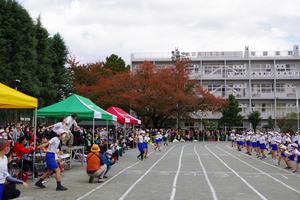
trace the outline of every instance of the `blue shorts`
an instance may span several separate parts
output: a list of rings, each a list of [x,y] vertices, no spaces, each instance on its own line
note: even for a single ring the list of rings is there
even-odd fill
[[[279,155],[282,155],[280,156],[286,158],[286,156],[283,152]]]
[[[257,148],[258,147],[260,147],[260,142],[258,140],[256,143]]]
[[[155,144],[158,144],[160,142],[159,139],[155,139]]]
[[[295,159],[295,155],[291,155],[287,158],[291,161],[293,161]]]
[[[257,146],[256,142],[252,142],[252,147],[254,148],[258,147]]]
[[[143,143],[144,149],[148,149],[148,144],[145,142]]]
[[[143,152],[144,150],[144,143],[138,143],[138,148],[140,152]]]
[[[262,150],[266,149],[266,144],[262,143],[261,145],[260,143],[260,149]]]
[[[278,145],[276,144],[272,144],[272,150],[274,151],[278,151]]]
[[[248,140],[246,143],[247,146],[250,146],[251,144],[250,140],[249,142]]]
[[[1,194],[0,199],[2,200],[2,198],[4,190],[5,184],[0,184],[0,196]]]
[[[45,162],[46,160],[47,169],[52,171],[57,169],[59,167],[55,159],[55,153],[49,152],[46,153]]]

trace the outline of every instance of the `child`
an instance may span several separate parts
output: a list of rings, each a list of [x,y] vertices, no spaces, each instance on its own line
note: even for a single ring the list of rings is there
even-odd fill
[[[293,154],[297,157],[296,165],[296,169],[292,172],[295,173],[299,173],[300,171],[300,152],[298,148],[298,144],[296,143],[295,142]]]
[[[64,137],[66,133],[65,129],[60,129],[56,131],[57,135],[51,139],[46,143],[41,146],[49,145],[48,146],[46,156],[46,160],[47,170],[42,176],[35,184],[36,186],[41,188],[45,188],[44,184],[43,186],[43,181],[52,174],[53,171],[55,171],[55,176],[57,183],[56,191],[63,191],[67,190],[67,188],[61,185],[61,172],[59,167],[55,159],[58,148],[60,144],[60,139],[61,141]]]

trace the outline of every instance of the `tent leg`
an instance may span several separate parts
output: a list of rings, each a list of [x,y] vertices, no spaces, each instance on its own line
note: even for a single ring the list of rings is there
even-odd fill
[[[125,122],[123,126],[124,134],[124,140],[126,136],[126,124]]]
[[[108,125],[108,121],[105,122],[107,122],[106,126],[107,124],[106,128],[107,126],[107,150],[109,147],[109,132]]]
[[[36,139],[37,135],[37,109],[35,109],[34,112],[34,145],[33,160],[33,169],[32,167],[33,173],[33,181],[34,179],[35,169],[35,165],[36,151],[35,152],[36,148],[36,143],[37,137]]]
[[[94,139],[95,133],[95,119],[93,117],[93,129],[92,133],[93,137],[93,145],[94,143],[95,137]]]

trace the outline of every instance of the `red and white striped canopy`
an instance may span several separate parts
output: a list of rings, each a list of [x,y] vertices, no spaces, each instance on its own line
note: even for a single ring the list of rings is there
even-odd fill
[[[121,124],[141,124],[141,120],[139,120],[125,112],[123,109],[117,107],[113,107],[113,106],[109,108],[106,111],[116,116],[117,116],[117,122]]]

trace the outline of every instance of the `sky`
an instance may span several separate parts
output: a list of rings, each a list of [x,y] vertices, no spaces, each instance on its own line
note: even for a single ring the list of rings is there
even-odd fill
[[[181,51],[229,51],[233,50],[242,51],[245,46],[249,46],[250,50],[290,50],[294,44],[300,44],[300,10],[300,0],[25,0],[17,0],[30,14],[34,20],[40,15],[44,26],[51,35],[59,32],[64,39],[71,55],[75,57],[82,63],[101,61],[113,53],[122,57],[130,65],[130,54],[137,52],[171,52],[176,46]]]

